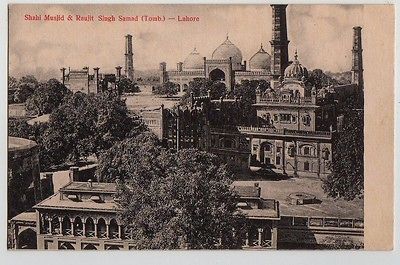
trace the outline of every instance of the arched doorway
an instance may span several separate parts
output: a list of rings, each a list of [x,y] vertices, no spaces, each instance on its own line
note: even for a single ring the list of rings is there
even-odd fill
[[[18,238],[18,245],[17,243],[18,249],[37,249],[37,240],[36,233],[33,229],[29,228],[28,228],[19,233]]]
[[[272,162],[273,153],[272,150],[273,146],[272,144],[268,142],[265,142],[260,145],[260,151],[259,149],[260,155],[260,162],[265,165],[270,165]]]
[[[221,70],[217,68],[217,69],[212,70],[209,75],[210,79],[213,81],[225,81],[225,73]]]

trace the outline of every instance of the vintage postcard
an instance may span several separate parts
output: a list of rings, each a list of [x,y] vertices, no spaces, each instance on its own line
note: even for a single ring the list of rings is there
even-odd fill
[[[393,246],[393,188],[394,5],[308,5],[266,4],[252,5],[10,4],[8,10],[8,198],[7,205],[8,249],[63,250],[229,249],[256,250],[330,249],[373,250],[390,250]]]

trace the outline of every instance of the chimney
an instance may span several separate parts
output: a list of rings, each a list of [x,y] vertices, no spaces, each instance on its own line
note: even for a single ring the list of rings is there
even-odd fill
[[[71,182],[80,180],[79,179],[78,177],[79,167],[73,166],[74,167],[70,167],[69,172],[70,183]]]
[[[183,69],[183,63],[182,62],[178,62],[177,65],[177,71],[181,72]]]
[[[126,77],[132,81],[133,81],[134,77],[133,60],[133,56],[132,39],[132,35],[129,34],[125,36],[126,41],[125,42],[125,73]]]
[[[118,81],[121,77],[121,71],[122,67],[121,66],[117,66],[116,68],[115,66],[116,72],[116,77]]]
[[[64,86],[65,79],[65,75],[66,67],[65,69],[64,67],[60,69],[62,73],[62,83]]]
[[[96,67],[94,69],[93,67],[94,73],[94,79],[96,83],[96,91],[97,89],[96,94],[99,90],[99,69],[100,68]]]
[[[284,75],[284,71],[288,64],[288,47],[289,41],[287,36],[287,32],[286,9],[287,5],[271,5],[272,9],[272,37],[270,42],[271,44],[271,72],[273,76],[272,84],[272,88],[279,84],[279,77]]]
[[[159,69],[160,79],[160,84],[163,84],[167,82],[167,75],[166,68],[166,64],[165,62],[161,62],[160,65]]]
[[[362,91],[364,89],[363,76],[363,67],[362,50],[363,52],[362,46],[361,27],[357,26],[353,28],[354,32],[353,39],[352,60],[352,70],[351,68],[352,76],[352,82],[353,84],[357,84]]]

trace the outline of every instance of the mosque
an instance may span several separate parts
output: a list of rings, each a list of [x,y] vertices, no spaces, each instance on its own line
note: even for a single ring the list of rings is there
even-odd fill
[[[211,59],[203,58],[196,48],[189,54],[183,62],[178,62],[176,71],[166,71],[166,63],[160,63],[160,80],[162,84],[168,81],[178,84],[181,93],[186,91],[190,82],[195,78],[208,78],[214,81],[219,81],[224,83],[228,89],[232,90],[235,83],[238,83],[242,80],[264,80],[269,81],[272,79],[271,70],[271,57],[269,53],[265,51],[262,45],[259,50],[250,58],[248,66],[246,61],[243,61],[242,53],[239,48],[232,43],[228,36],[227,36],[224,42],[216,48],[212,54]]]
[[[227,37],[213,52],[211,58],[202,57],[196,48],[189,54],[183,62],[178,62],[176,70],[172,71],[167,71],[167,64],[161,61],[159,71],[161,85],[169,81],[175,83],[179,86],[181,92],[187,90],[190,81],[192,81],[196,78],[205,78],[225,83],[228,90],[233,90],[234,85],[244,80],[265,80],[271,82],[272,87],[276,86],[279,82],[279,77],[283,76],[285,68],[289,65],[288,58],[288,44],[286,18],[286,5],[272,5],[273,13],[273,21],[271,47],[271,55],[265,50],[262,44],[259,50],[250,58],[249,62],[243,60],[242,51]]]

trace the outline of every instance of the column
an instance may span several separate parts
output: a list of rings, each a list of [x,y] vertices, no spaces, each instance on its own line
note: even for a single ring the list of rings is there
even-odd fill
[[[59,234],[63,234],[63,228],[62,217],[58,217],[59,221]]]
[[[258,228],[258,246],[260,246],[261,248],[262,244],[263,230],[263,228]]]
[[[98,237],[97,230],[97,220],[95,220],[94,225],[95,238],[96,237]]]
[[[271,246],[273,249],[277,249],[278,234],[278,230],[275,223],[273,223],[273,227],[271,233]]]
[[[109,223],[106,223],[106,237],[109,238],[110,238],[109,231]]]
[[[70,218],[71,228],[71,233],[73,237],[75,233],[75,229],[74,225],[75,225],[73,220],[71,219]]]
[[[49,232],[51,235],[52,231],[52,221],[49,217],[48,219],[49,223]]]
[[[121,225],[118,225],[118,238],[121,239],[122,239],[122,232]]]
[[[249,245],[249,234],[247,231],[246,233],[245,246],[248,247]]]
[[[86,234],[86,221],[87,220],[83,219],[83,235],[85,238]]]

